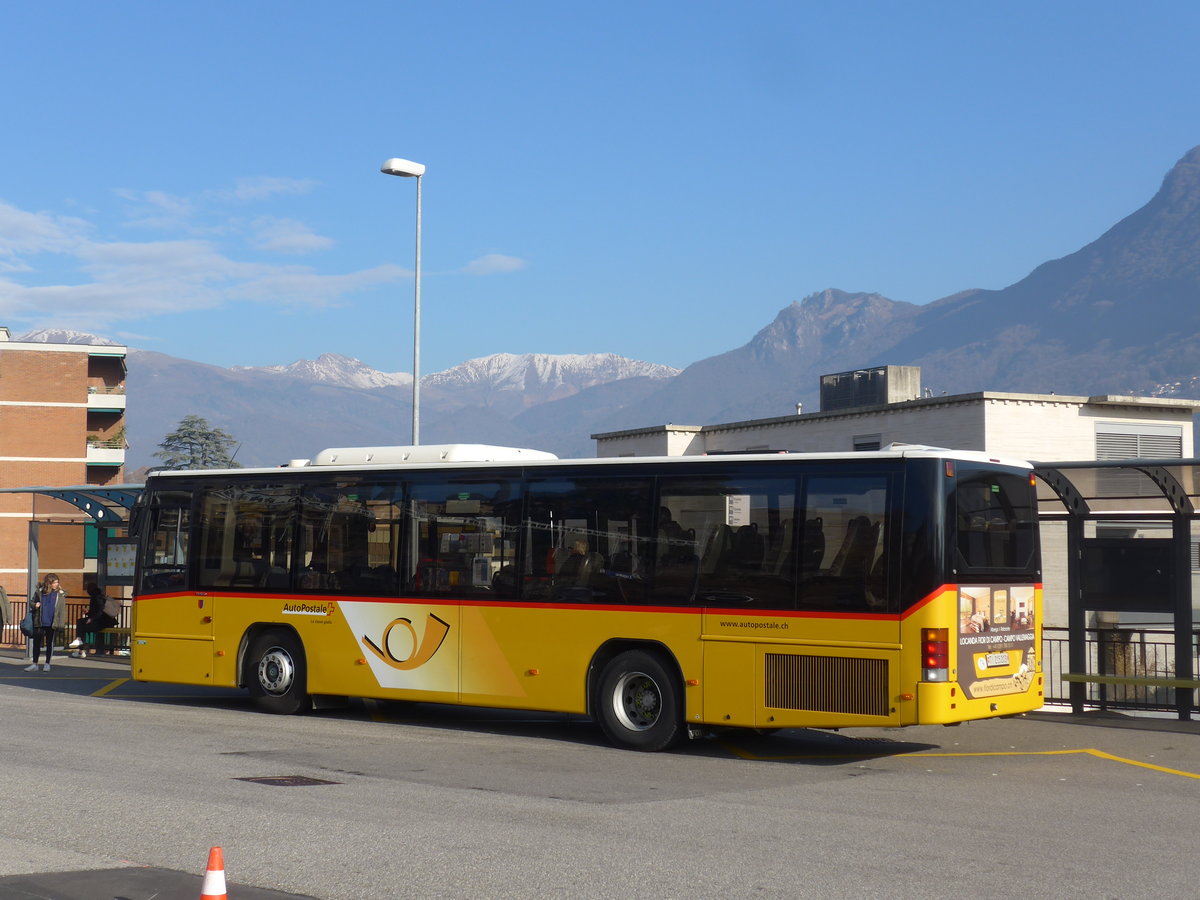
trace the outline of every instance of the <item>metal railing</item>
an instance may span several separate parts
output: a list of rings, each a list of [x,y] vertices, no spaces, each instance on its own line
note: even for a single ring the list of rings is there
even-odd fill
[[[1158,628],[1122,628],[1090,628],[1086,630],[1086,674],[1137,679],[1154,678],[1175,679],[1175,631]],[[1105,710],[1177,711],[1176,688],[1150,685],[1089,683],[1085,685],[1087,706]],[[1042,642],[1045,702],[1050,705],[1071,705],[1070,684],[1062,677],[1070,672],[1068,649],[1068,628],[1044,626]],[[1200,630],[1192,632],[1192,664],[1194,673],[1200,674]],[[1197,710],[1197,691],[1192,691],[1192,710]]]
[[[1174,631],[1154,628],[1091,628],[1086,630],[1087,674],[1136,678],[1175,678]],[[1096,683],[1086,685],[1086,706],[1102,710],[1176,711],[1176,689],[1169,687]],[[1045,701],[1047,705],[1071,705],[1070,684],[1062,677],[1070,672],[1068,628],[1043,627],[1042,643]],[[19,624],[26,611],[27,600],[11,600],[13,621],[0,630],[0,646],[24,647],[27,639],[20,633]],[[77,620],[86,614],[88,603],[68,600],[66,628],[61,633],[63,646],[75,638]],[[1192,632],[1193,672],[1200,676],[1200,629]],[[131,606],[123,605],[117,627],[130,627]],[[1192,691],[1192,710],[1200,713],[1197,701],[1200,691]]]
[[[26,613],[28,604],[27,599],[11,599],[12,621],[0,630],[0,646],[25,648],[27,639],[20,631],[20,623]],[[75,639],[78,620],[86,615],[89,606],[88,602],[73,601],[68,598],[65,627],[59,634],[63,648]],[[116,627],[130,628],[131,607],[123,604]],[[122,640],[119,646],[126,646],[126,642]],[[61,646],[56,639],[56,647]]]

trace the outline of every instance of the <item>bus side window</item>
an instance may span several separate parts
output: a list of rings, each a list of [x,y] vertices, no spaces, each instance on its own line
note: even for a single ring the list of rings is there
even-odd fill
[[[149,538],[145,545],[145,555],[142,561],[140,592],[176,591],[185,588],[190,528],[190,492],[164,492],[155,495],[155,504],[147,518],[149,525]]]
[[[889,476],[848,474],[843,476],[809,476],[805,482],[804,528],[800,548],[801,564],[800,607],[804,609],[882,611],[887,605],[886,589],[888,568],[887,539],[887,515],[889,499]]]
[[[396,482],[376,481],[350,477],[330,485],[308,488],[302,497],[298,586],[299,590],[340,591],[353,594],[395,596],[398,590],[397,560],[400,528],[401,486]]]
[[[641,604],[646,601],[646,574],[652,566],[650,532],[653,485],[649,477],[624,479],[567,476],[530,481],[523,595],[526,600],[565,603]]]
[[[662,478],[660,491],[657,565],[654,575],[655,602],[789,610],[794,605],[795,587],[795,478],[743,474],[733,471],[704,477]]]
[[[403,568],[405,591],[421,594],[485,595],[499,599],[513,599],[517,588],[515,569],[519,530],[521,488],[518,478],[477,480],[457,479],[433,475],[410,481],[406,518],[406,557]]]
[[[253,591],[284,591],[290,586],[298,487],[294,484],[284,485],[231,479],[225,483],[216,483],[207,488],[203,496],[199,526],[200,560],[198,587],[235,587]]]

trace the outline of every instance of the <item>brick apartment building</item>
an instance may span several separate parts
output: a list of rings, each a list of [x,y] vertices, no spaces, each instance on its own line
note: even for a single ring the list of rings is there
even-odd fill
[[[0,327],[0,488],[35,486],[113,485],[122,482],[125,453],[125,346],[12,341],[8,328]],[[40,522],[38,538],[41,571],[55,571],[72,597],[82,596],[85,577],[95,570],[95,529],[78,527],[86,519],[76,508],[60,501],[28,494],[0,494],[0,583],[12,597],[24,597],[28,591],[29,522],[35,518]]]

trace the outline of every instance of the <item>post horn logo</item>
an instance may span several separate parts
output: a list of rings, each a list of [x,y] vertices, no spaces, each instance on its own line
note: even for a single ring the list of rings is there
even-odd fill
[[[365,635],[361,639],[367,647],[387,665],[398,670],[412,670],[424,665],[433,657],[443,642],[450,628],[449,624],[430,612],[427,619],[424,637],[419,639],[410,619],[401,617],[391,621],[384,630],[381,641],[382,647]],[[412,654],[405,658],[398,658],[392,651],[389,638],[393,629],[400,625],[407,629],[411,637]]]

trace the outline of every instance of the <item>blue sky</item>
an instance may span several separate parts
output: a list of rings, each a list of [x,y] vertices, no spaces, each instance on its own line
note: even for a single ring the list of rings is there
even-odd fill
[[[1149,200],[1169,168],[1200,139],[1200,99],[1194,65],[1200,6],[1191,2],[1089,3],[523,2],[45,2],[0,5],[0,72],[5,88],[0,190],[0,322],[16,333],[39,326],[93,331],[136,347],[221,365],[277,365],[336,351],[385,371],[411,371],[414,182],[378,172],[388,156],[423,162],[422,370],[425,375],[492,352],[612,353],[680,367],[744,344],[788,304],[829,286],[923,304],[966,287],[1004,288],[1042,262],[1074,251]]]

